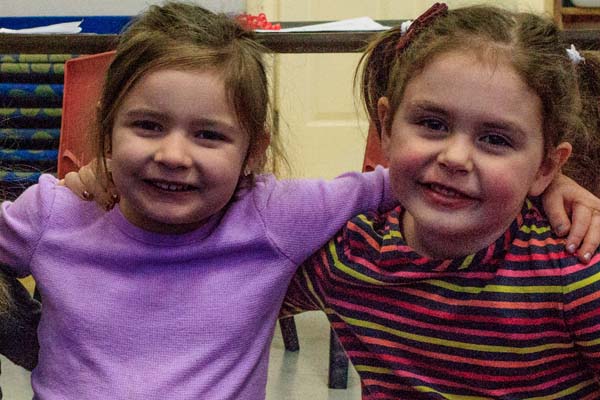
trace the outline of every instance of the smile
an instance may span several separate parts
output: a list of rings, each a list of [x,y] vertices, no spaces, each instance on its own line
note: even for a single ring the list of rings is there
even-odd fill
[[[466,194],[451,188],[438,184],[434,183],[430,183],[432,184],[426,184],[427,187],[431,190],[438,193],[450,198],[467,198],[471,199],[472,197]]]
[[[145,180],[145,182],[161,190],[171,192],[180,192],[193,191],[197,190],[197,187],[190,185],[178,183],[167,182],[163,181]]]

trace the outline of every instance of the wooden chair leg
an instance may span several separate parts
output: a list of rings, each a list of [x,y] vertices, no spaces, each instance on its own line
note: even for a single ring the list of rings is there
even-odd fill
[[[299,350],[299,343],[296,328],[295,322],[293,317],[279,319],[279,323],[284,344],[286,350],[289,351],[295,352]]]
[[[347,357],[335,332],[331,328],[330,333],[330,342],[329,365],[329,370],[328,387],[334,389],[346,389],[347,387],[348,372],[349,362]]]

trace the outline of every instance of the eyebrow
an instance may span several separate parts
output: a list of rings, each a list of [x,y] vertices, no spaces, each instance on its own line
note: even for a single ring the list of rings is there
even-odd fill
[[[481,124],[484,128],[511,131],[518,133],[520,135],[524,135],[528,133],[520,127],[518,125],[506,120],[494,120],[490,122],[485,122]],[[440,106],[435,103],[428,101],[418,101],[410,104],[410,107],[418,111],[433,112],[447,117],[453,115],[448,110]]]
[[[165,113],[163,113],[146,108],[136,108],[127,111],[124,115],[127,118],[152,118],[162,122],[168,122],[172,119]],[[236,130],[235,126],[227,122],[215,119],[207,118],[196,118],[191,120],[192,125],[199,125],[203,127],[210,128],[217,128],[231,130]]]

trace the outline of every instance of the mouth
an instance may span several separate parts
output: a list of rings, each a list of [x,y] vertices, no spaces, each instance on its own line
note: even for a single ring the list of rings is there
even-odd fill
[[[435,193],[450,199],[455,199],[460,200],[464,199],[469,200],[475,200],[477,199],[457,189],[453,188],[437,183],[423,183],[422,185],[431,191]]]
[[[200,189],[193,185],[178,182],[174,182],[159,180],[146,179],[144,182],[162,191],[174,193],[181,192],[185,192],[196,191]]]

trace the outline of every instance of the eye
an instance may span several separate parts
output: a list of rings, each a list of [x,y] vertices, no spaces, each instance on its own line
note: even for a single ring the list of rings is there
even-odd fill
[[[486,135],[480,138],[480,141],[494,147],[512,147],[511,143],[507,138],[502,135],[496,134],[486,134]]]
[[[201,139],[213,141],[222,141],[226,140],[227,137],[223,134],[219,132],[210,130],[202,130],[195,132],[194,136],[199,139]]]
[[[147,131],[151,131],[160,132],[164,129],[163,128],[159,123],[149,120],[136,120],[132,122],[132,126],[135,128]]]
[[[434,131],[438,131],[447,132],[448,128],[445,122],[436,118],[424,118],[419,121],[418,124],[424,127],[429,130]]]

